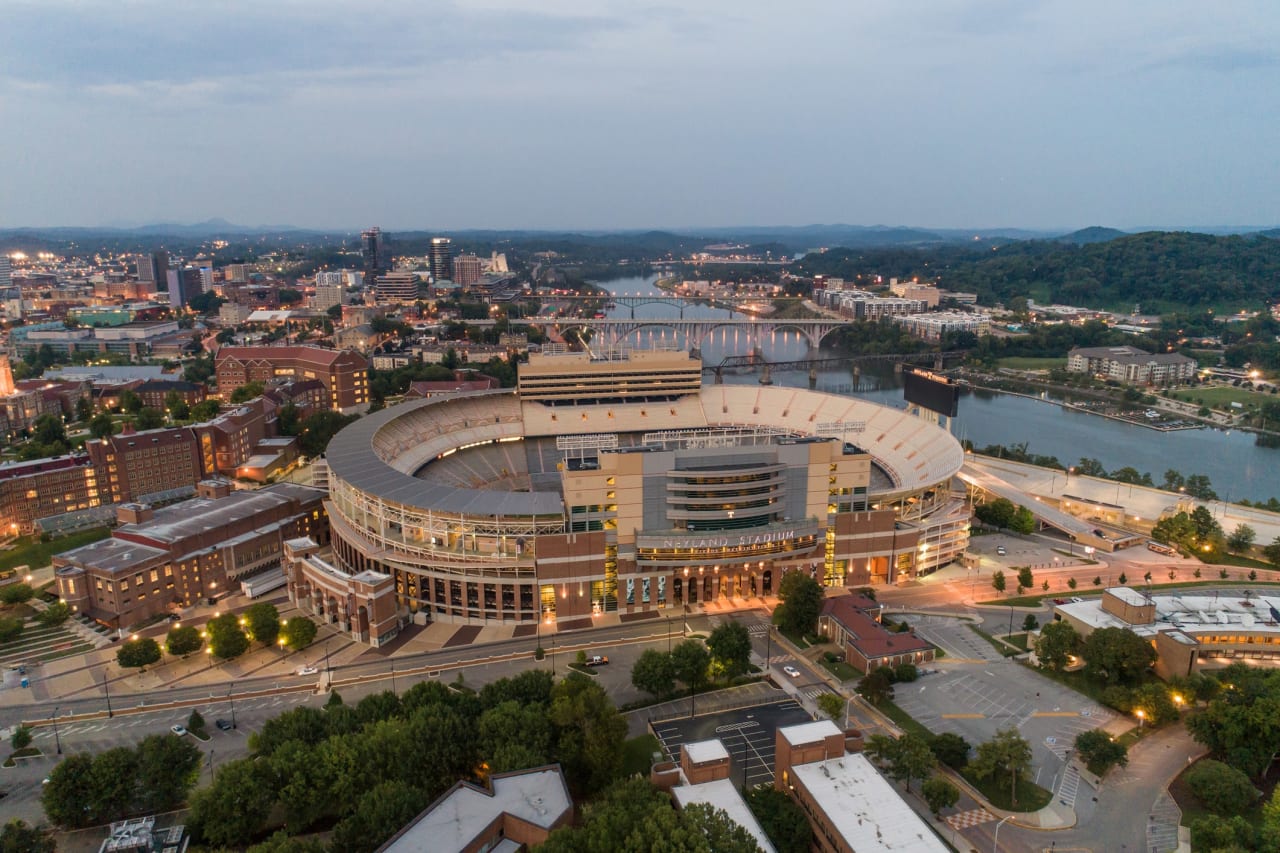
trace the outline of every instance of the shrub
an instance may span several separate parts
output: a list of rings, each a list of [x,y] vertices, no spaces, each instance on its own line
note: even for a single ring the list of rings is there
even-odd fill
[[[1189,788],[1207,809],[1221,815],[1239,814],[1253,805],[1259,795],[1246,774],[1233,767],[1218,761],[1207,759],[1199,762],[1186,774],[1185,780]]]
[[[915,665],[910,663],[903,663],[894,668],[894,681],[905,683],[913,682],[919,678],[919,671]]]

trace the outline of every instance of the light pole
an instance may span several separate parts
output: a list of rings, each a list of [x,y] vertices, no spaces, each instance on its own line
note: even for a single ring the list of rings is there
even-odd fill
[[[1139,720],[1139,730],[1141,733],[1145,719],[1145,711],[1141,709],[1136,710],[1136,714]]]
[[[56,752],[58,755],[62,755],[62,751],[57,724],[57,717],[59,709],[60,708],[56,707],[53,713],[53,727],[55,736]]]
[[[396,686],[395,673],[395,664],[394,659],[392,659],[390,668],[391,674],[391,679],[393,695],[398,695]]]
[[[998,823],[993,838],[993,853],[998,853],[999,850],[998,845],[998,834],[1000,829],[1004,823],[1011,819],[1014,815],[1008,815]]]
[[[107,714],[109,719],[113,718],[113,713],[110,700],[109,685],[109,677],[107,671],[107,665],[104,665],[104,675],[103,682],[106,695],[106,700]]]
[[[228,700],[230,704],[231,721],[233,730],[237,729],[236,715],[235,714],[234,699],[232,691],[234,686],[230,684],[228,686]]]
[[[1010,605],[1009,628],[1007,634],[1009,636],[1011,636],[1013,632],[1012,625],[1013,625],[1014,611],[1013,605]]]

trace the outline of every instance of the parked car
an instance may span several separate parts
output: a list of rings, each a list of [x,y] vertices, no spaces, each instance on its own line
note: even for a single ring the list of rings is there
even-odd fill
[[[1073,597],[1069,600],[1073,603],[1078,603],[1083,601],[1084,599],[1080,597]]]
[[[232,724],[228,721],[224,719],[218,719],[215,721],[215,725],[219,730],[228,731],[233,728]]]
[[[607,665],[609,662],[608,656],[595,655],[588,657],[587,664],[590,666],[594,666]]]
[[[790,665],[784,665],[782,668],[785,674],[792,678],[799,678],[801,674],[799,670],[795,667]]]
[[[308,665],[297,667],[296,674],[301,676],[308,675],[315,675],[318,671],[316,667]]]
[[[1061,598],[1055,598],[1052,602],[1056,605],[1062,605],[1067,603],[1067,599]]]
[[[996,547],[996,554],[999,556],[1006,556],[1007,552],[1005,547],[1002,545]]]
[[[177,724],[170,726],[170,731],[174,734],[179,736],[183,736],[187,734],[187,730],[184,726]]]

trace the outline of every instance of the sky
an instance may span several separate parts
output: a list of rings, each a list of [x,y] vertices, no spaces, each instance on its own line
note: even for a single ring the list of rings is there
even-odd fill
[[[701,0],[697,2],[348,0],[0,0],[0,227],[195,222],[218,216],[242,225],[281,224],[331,229],[643,228],[840,223],[968,228],[1017,227],[1280,225],[1280,5],[1271,0],[921,0]]]

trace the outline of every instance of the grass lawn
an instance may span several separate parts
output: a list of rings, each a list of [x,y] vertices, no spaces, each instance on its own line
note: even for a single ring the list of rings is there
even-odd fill
[[[1228,406],[1231,402],[1239,402],[1243,405],[1276,399],[1268,394],[1256,392],[1228,385],[1189,389],[1183,389],[1172,392],[1171,396],[1176,399],[1199,405],[1200,401],[1211,408]]]
[[[808,648],[810,644],[801,635],[778,628],[778,632],[781,634],[800,649]]]
[[[1009,643],[1024,652],[1029,650],[1027,640],[1027,633],[1023,632],[1003,637],[1004,641]]]
[[[1259,578],[1263,580],[1280,581],[1276,576],[1270,573],[1275,572],[1275,567],[1267,562],[1234,554],[1221,554],[1214,561],[1215,563],[1260,570]]]
[[[998,360],[998,367],[1022,370],[1048,370],[1066,366],[1067,361],[1066,357],[1006,357]]]
[[[918,736],[927,740],[933,738],[933,732],[917,721],[890,700],[886,700],[881,704],[875,707],[888,717],[900,728],[905,732]]]
[[[985,779],[977,779],[968,767],[961,774],[996,807],[1005,810],[1023,812],[1033,812],[1049,804],[1053,796],[1051,792],[1037,785],[1030,780],[1019,777],[1017,783],[1016,806],[1014,802],[1015,798],[1011,797],[1006,778],[998,778],[995,774]]]
[[[44,567],[50,563],[53,555],[97,541],[107,538],[110,532],[108,527],[104,526],[75,533],[43,543],[36,537],[24,537],[23,543],[0,556],[0,570],[7,570],[19,565],[26,565],[33,569]]]
[[[650,734],[644,734],[624,741],[622,746],[623,752],[623,772],[624,776],[639,774],[647,775],[651,767],[653,753],[661,751],[660,743],[656,737]]]
[[[821,665],[829,671],[843,682],[861,679],[862,673],[848,663],[842,661],[832,662],[821,660]]]

